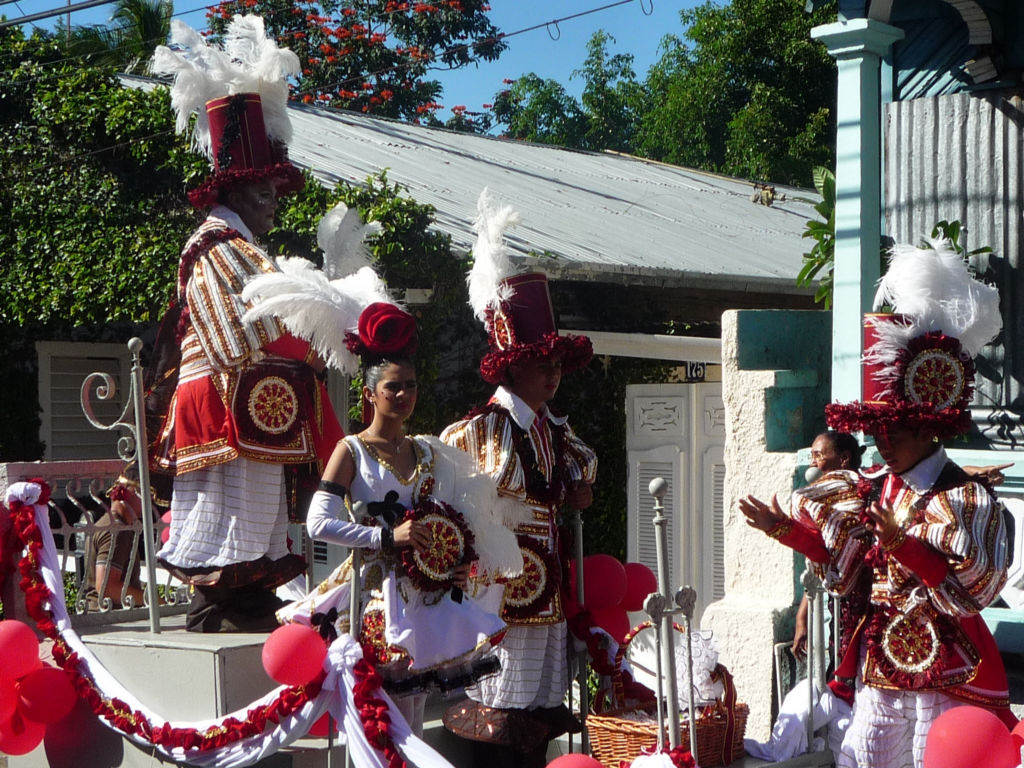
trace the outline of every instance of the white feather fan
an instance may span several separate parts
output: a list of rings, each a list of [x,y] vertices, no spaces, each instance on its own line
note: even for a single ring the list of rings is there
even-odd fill
[[[382,228],[379,222],[363,223],[358,210],[349,208],[343,203],[339,203],[325,215],[318,226],[317,235],[318,242],[325,255],[324,270],[328,277],[332,279],[353,273],[365,266],[371,266],[371,255],[365,242],[366,237],[380,232]]]
[[[329,366],[349,375],[358,372],[360,360],[345,347],[345,333],[356,331],[360,313],[369,304],[380,301],[389,301],[385,285],[371,268],[365,267],[344,278],[331,280],[311,262],[301,258],[279,258],[278,262],[281,272],[260,275],[248,282],[242,292],[242,299],[253,304],[244,317],[246,321],[276,316],[293,335],[308,341]]]
[[[205,106],[209,100],[232,94],[254,92],[260,94],[267,137],[288,144],[293,133],[287,111],[288,86],[287,78],[300,73],[299,59],[292,51],[278,47],[276,41],[266,36],[263,20],[258,16],[235,16],[225,33],[223,50],[210,46],[200,34],[179,20],[171,21],[171,46],[157,46],[149,68],[157,75],[174,75],[175,81],[171,88],[171,102],[176,114],[176,129],[180,134],[187,130],[191,113],[196,113],[197,118],[192,137],[193,146],[211,159],[213,152]]]
[[[477,237],[472,249],[474,262],[467,279],[470,304],[479,320],[486,322],[488,309],[496,309],[500,303],[509,297],[509,292],[500,282],[515,274],[516,270],[510,259],[504,240],[504,231],[520,221],[519,215],[509,206],[501,206],[486,187],[478,198],[477,209],[478,214],[473,224]]]

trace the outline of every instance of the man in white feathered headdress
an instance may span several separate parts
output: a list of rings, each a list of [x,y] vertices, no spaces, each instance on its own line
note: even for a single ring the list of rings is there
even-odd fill
[[[476,583],[496,595],[509,628],[497,651],[502,670],[467,691],[473,702],[451,708],[445,722],[457,734],[473,740],[477,764],[498,768],[539,768],[545,765],[548,741],[581,726],[562,703],[568,688],[568,627],[562,598],[559,517],[563,505],[582,510],[590,506],[597,467],[596,453],[573,432],[565,417],[553,414],[547,405],[558,389],[563,374],[584,367],[592,358],[592,345],[587,337],[558,334],[544,274],[517,274],[506,252],[504,230],[519,219],[509,206],[500,206],[485,189],[478,202],[477,239],[473,248],[474,265],[468,279],[470,302],[487,329],[490,349],[479,365],[483,379],[499,386],[488,404],[445,429],[440,439],[469,453],[480,469],[497,482],[503,522],[517,534],[526,567],[520,577],[484,587],[486,576]]]
[[[254,241],[273,227],[278,197],[302,188],[303,175],[285,159],[290,130],[286,108],[288,75],[296,73],[297,58],[265,36],[262,18],[237,16],[229,27],[222,50],[208,46],[201,36],[178,21],[172,26],[172,48],[160,47],[153,58],[153,72],[175,75],[171,93],[179,130],[187,130],[195,112],[193,143],[211,159],[215,173],[189,196],[195,206],[212,210],[182,251],[175,305],[164,322],[166,348],[181,352],[176,376],[158,380],[147,396],[147,410],[162,418],[150,454],[156,471],[173,476],[170,537],[157,556],[171,572],[196,587],[186,620],[191,632],[254,631],[276,627],[274,615],[283,603],[273,591],[304,571],[305,561],[289,552],[287,541],[288,501],[297,501],[304,476],[312,487],[342,432],[317,374],[325,365],[308,342],[292,335],[278,317],[245,315],[253,304],[242,296],[243,287],[252,277],[280,272],[279,265]]]
[[[853,698],[853,718],[836,761],[839,768],[882,768],[924,765],[924,748],[931,725],[942,713],[965,702],[989,709],[1011,727],[1017,720],[1009,711],[1007,677],[996,645],[979,612],[997,598],[1006,580],[1007,537],[1000,509],[989,488],[949,460],[940,441],[970,429],[969,407],[975,373],[972,358],[1000,332],[999,293],[973,278],[963,258],[944,240],[927,247],[898,246],[875,299],[876,313],[864,317],[863,401],[826,406],[829,427],[872,434],[885,464],[859,473],[838,469],[794,494],[791,517],[784,514],[774,498],[771,505],[749,496],[739,503],[750,524],[807,556],[830,590],[843,597],[842,628],[833,692]]]

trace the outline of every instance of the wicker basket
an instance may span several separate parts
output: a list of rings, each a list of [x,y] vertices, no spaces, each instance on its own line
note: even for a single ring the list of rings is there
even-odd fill
[[[639,722],[622,717],[626,712],[635,710],[613,710],[603,714],[589,714],[586,720],[592,756],[608,768],[619,768],[620,761],[630,762],[643,752],[655,746],[657,742],[657,721]],[[696,725],[698,756],[701,768],[711,768],[725,764],[722,754],[730,755],[735,759],[744,755],[743,738],[749,709],[747,704],[736,704],[734,712],[734,725],[731,751],[725,743],[728,725],[724,707],[709,715],[707,710],[698,720]],[[684,720],[680,730],[680,744],[685,750],[690,750],[690,735],[688,725]],[[652,707],[643,711],[654,713]]]
[[[642,721],[625,717],[628,713],[641,712],[654,717],[655,707],[654,703],[640,707],[626,707],[623,700],[621,675],[613,681],[613,697],[616,701],[616,708],[604,712],[588,714],[586,721],[592,756],[608,768],[620,768],[620,761],[629,763],[646,750],[650,751],[657,743],[659,725],[656,720]],[[726,690],[725,701],[732,702],[732,708],[722,702],[704,708],[698,715],[696,726],[697,750],[700,766],[704,768],[712,768],[731,762],[744,754],[743,740],[749,708],[745,703],[735,703],[735,692],[730,675],[723,667],[719,667]],[[616,656],[616,670],[622,670],[626,651],[636,634],[654,625],[648,620],[632,629],[623,640]],[[690,751],[690,731],[688,721],[681,721],[680,746]],[[685,630],[677,624],[675,628],[679,631]]]

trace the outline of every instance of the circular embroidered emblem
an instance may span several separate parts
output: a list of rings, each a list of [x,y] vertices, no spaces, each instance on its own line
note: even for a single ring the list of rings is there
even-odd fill
[[[884,628],[882,640],[882,649],[885,656],[899,671],[906,673],[919,673],[929,668],[938,657],[941,645],[938,633],[933,623],[926,617],[914,617],[898,615]]]
[[[965,383],[965,373],[963,364],[958,358],[946,350],[931,348],[918,353],[907,365],[905,377],[905,388],[908,399],[918,403],[929,402],[938,410],[950,407],[958,402],[963,395]]]
[[[439,514],[433,513],[422,516],[418,521],[428,528],[430,536],[430,548],[422,553],[414,551],[413,557],[420,570],[431,579],[440,582],[446,582],[451,577],[453,569],[462,562],[464,551],[464,537],[458,525],[453,521]]]
[[[539,552],[530,547],[523,546],[521,550],[523,556],[524,566],[522,574],[508,581],[505,590],[505,603],[514,608],[524,608],[531,605],[545,593],[548,580],[548,570],[545,561]]]
[[[256,427],[271,434],[281,434],[287,431],[295,422],[298,416],[298,399],[294,388],[282,378],[275,376],[270,376],[262,379],[253,386],[248,398],[248,413]]]
[[[404,572],[421,591],[434,592],[449,589],[455,584],[455,570],[458,565],[474,561],[477,556],[474,548],[475,538],[461,514],[451,506],[430,496],[422,495],[413,509],[406,511],[405,520],[415,520],[427,529],[430,541],[428,547],[421,553],[413,547],[405,547],[401,549],[400,559]]]

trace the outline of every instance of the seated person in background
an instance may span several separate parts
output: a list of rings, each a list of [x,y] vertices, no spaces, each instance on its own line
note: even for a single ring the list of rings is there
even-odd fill
[[[144,605],[144,596],[140,579],[142,541],[135,547],[135,533],[131,527],[141,519],[142,509],[138,480],[130,477],[126,474],[121,475],[107,493],[110,503],[110,512],[98,519],[87,545],[85,598],[90,612],[101,610],[104,597],[110,599],[113,609],[122,607],[122,593],[131,598],[130,606]]]

